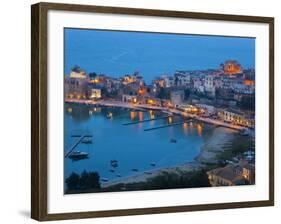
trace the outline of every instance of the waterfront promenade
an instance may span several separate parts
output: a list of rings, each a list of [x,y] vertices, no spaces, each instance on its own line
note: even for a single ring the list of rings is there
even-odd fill
[[[125,102],[119,101],[99,100],[100,101],[77,99],[65,99],[66,104],[67,103],[74,103],[88,105],[104,106],[111,107],[117,107],[130,109],[135,110],[158,110],[164,113],[170,114],[171,115],[173,114],[182,116],[186,118],[190,118],[218,126],[220,126],[241,131],[244,131],[248,129],[245,127],[229,123],[227,123],[221,120],[214,119],[203,117],[185,112],[179,110],[175,108],[169,108],[144,104],[136,104]]]

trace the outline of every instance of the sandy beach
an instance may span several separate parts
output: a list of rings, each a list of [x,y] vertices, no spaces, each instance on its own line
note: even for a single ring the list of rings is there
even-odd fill
[[[201,149],[201,151],[199,155],[194,160],[200,163],[213,163],[217,162],[216,156],[221,152],[224,150],[223,146],[234,138],[234,134],[238,132],[236,131],[231,129],[227,129],[222,127],[218,127],[212,132],[212,136],[209,137]]]

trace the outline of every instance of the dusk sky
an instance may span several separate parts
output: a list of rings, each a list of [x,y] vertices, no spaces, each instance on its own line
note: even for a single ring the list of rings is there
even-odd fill
[[[139,71],[147,81],[151,81],[155,76],[159,76],[163,74],[172,74],[177,70],[189,70],[214,68],[218,68],[219,64],[229,59],[239,61],[243,68],[255,68],[255,38],[249,38],[228,37],[214,36],[192,35],[165,34],[136,32],[112,31],[74,29],[65,28],[64,32],[65,38],[65,74],[68,74],[70,70],[74,65],[78,65],[87,72],[93,72],[105,74],[115,77],[119,77],[125,74],[130,74],[135,71]]]

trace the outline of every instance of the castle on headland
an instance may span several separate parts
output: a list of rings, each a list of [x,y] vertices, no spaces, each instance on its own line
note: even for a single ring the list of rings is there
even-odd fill
[[[220,67],[224,74],[229,75],[241,74],[243,71],[243,70],[240,64],[235,60],[229,60],[225,61],[226,62],[220,64]]]

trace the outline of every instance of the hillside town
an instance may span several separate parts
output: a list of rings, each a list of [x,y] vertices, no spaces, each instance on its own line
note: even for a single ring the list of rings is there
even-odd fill
[[[200,119],[209,119],[214,123],[218,122],[242,130],[241,128],[254,129],[255,123],[255,69],[243,69],[239,62],[233,60],[229,60],[220,64],[218,69],[214,69],[190,71],[175,71],[174,75],[165,74],[154,78],[151,83],[147,83],[139,72],[131,74],[126,74],[119,78],[112,77],[105,74],[97,74],[93,72],[87,74],[81,67],[75,66],[71,71],[69,75],[65,75],[65,102],[93,103],[116,106],[146,108],[168,110],[172,112],[181,112]]]
[[[255,69],[243,69],[239,62],[231,59],[220,64],[217,69],[200,70],[192,71],[175,71],[173,75],[165,74],[154,78],[150,83],[146,82],[140,73],[126,74],[118,78],[103,74],[98,74],[94,72],[88,73],[78,66],[73,67],[70,74],[65,75],[65,102],[69,103],[128,108],[134,110],[142,109],[159,110],[164,113],[179,115],[190,118],[220,126],[238,130],[244,135],[249,136],[254,142],[255,112]],[[240,155],[233,157],[228,160],[224,161],[224,166],[212,168],[206,172],[210,186],[228,186],[250,184],[255,184],[255,154],[254,147]]]

